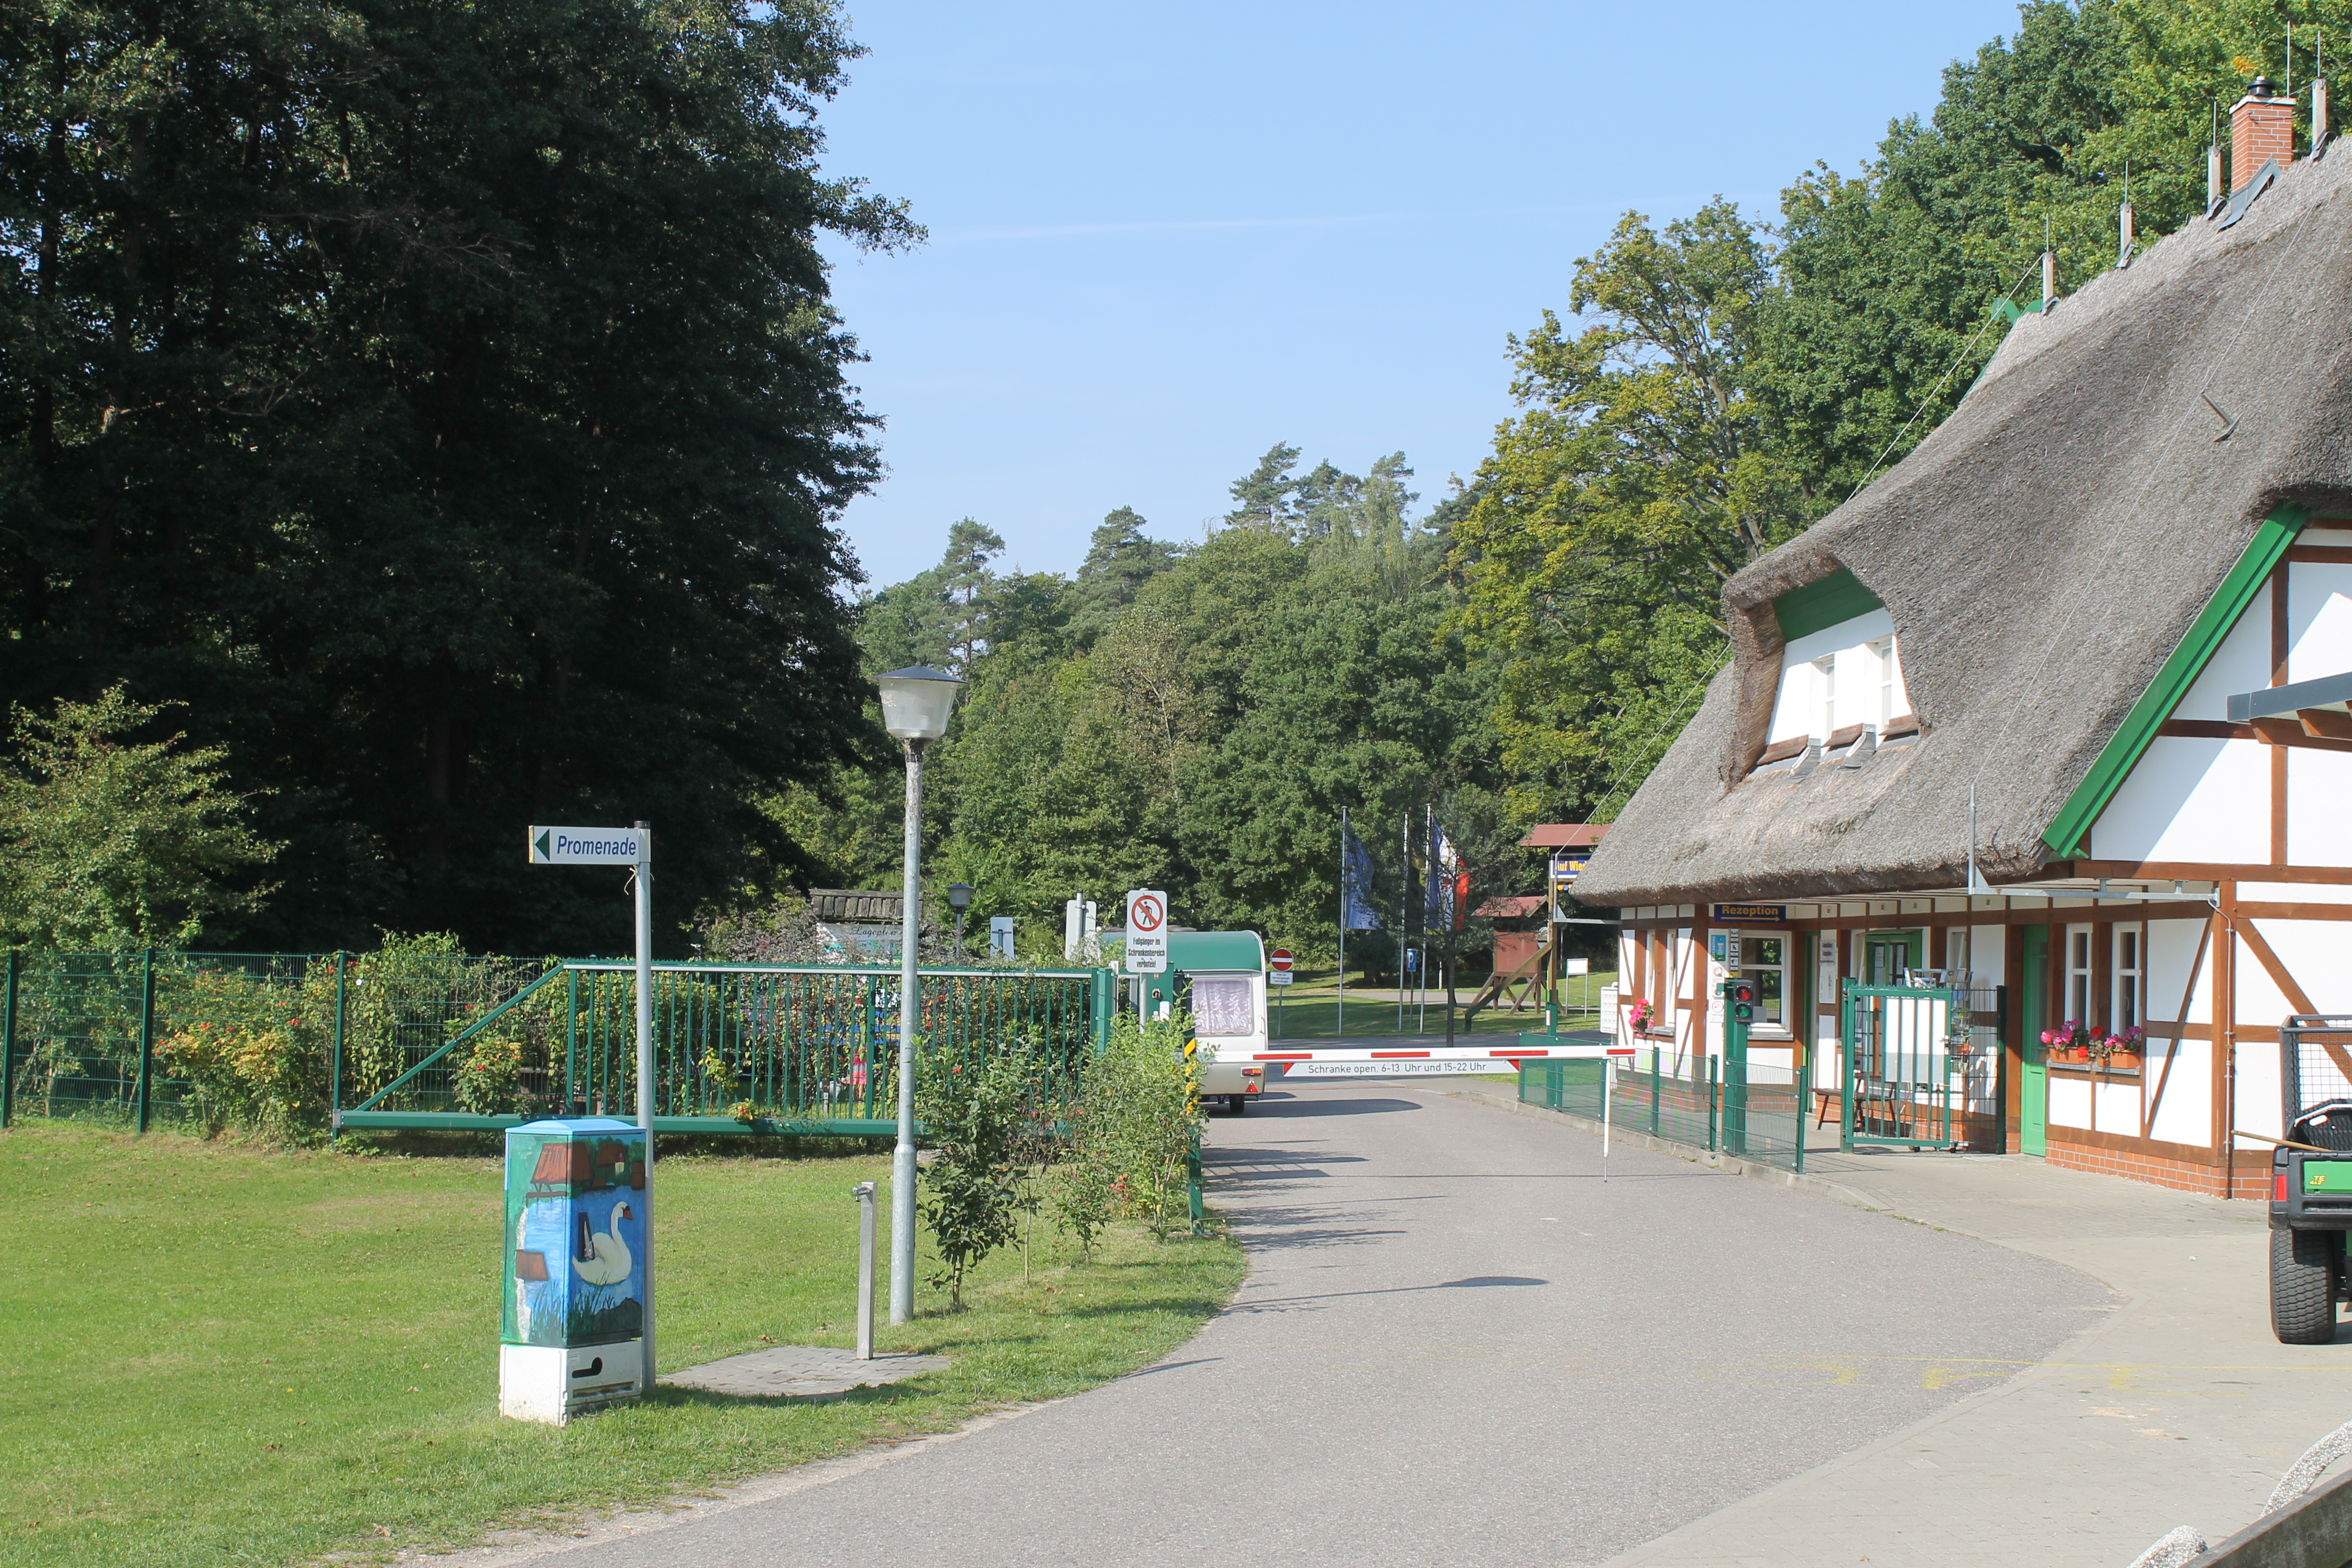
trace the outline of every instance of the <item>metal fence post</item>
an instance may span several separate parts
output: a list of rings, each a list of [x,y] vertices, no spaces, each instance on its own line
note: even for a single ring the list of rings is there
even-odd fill
[[[1661,1123],[1659,1101],[1660,1085],[1659,1054],[1654,1046],[1650,1052],[1650,1089],[1651,1133],[1654,1136],[1660,1132]]]
[[[565,1045],[563,1115],[572,1115],[580,1094],[577,1079],[579,1004],[579,971],[566,967],[567,1000],[566,1040]]]
[[[333,1145],[340,1132],[341,1085],[346,1019],[346,1000],[345,953],[339,949],[333,955],[336,971],[335,1011],[331,1061],[330,1088],[330,1147]]]
[[[12,947],[7,957],[5,1002],[0,1002],[0,1129],[7,1128],[12,1118],[16,1011],[22,951]]]
[[[142,1135],[148,1129],[152,1060],[153,965],[152,948],[142,951],[142,989],[140,1033],[141,1053],[136,1090],[137,1115],[136,1131]]]
[[[1710,1056],[1706,1058],[1707,1072],[1707,1152],[1715,1152],[1718,1145],[1717,1131],[1718,1114],[1717,1070],[1717,1058]]]

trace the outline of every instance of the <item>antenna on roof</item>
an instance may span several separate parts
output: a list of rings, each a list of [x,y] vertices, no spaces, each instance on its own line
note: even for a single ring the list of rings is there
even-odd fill
[[[2312,152],[2315,156],[2324,147],[2328,136],[2327,81],[2324,74],[2324,29],[2315,35],[2315,78],[2310,121]]]
[[[1969,893],[1990,893],[1994,890],[1983,879],[1978,867],[1978,830],[1976,795],[1976,781],[1971,779],[1969,792],[1969,851],[1967,886]]]
[[[2126,268],[2132,259],[2135,241],[2135,214],[2130,198],[2129,164],[2127,160],[2125,174],[2125,192],[2119,213],[2119,242],[2118,258],[2116,264],[2118,268]]]
[[[2208,94],[2212,106],[2212,127],[2208,157],[2208,217],[2211,216],[2218,208],[2222,197],[2222,157],[2219,136],[2219,97]]]

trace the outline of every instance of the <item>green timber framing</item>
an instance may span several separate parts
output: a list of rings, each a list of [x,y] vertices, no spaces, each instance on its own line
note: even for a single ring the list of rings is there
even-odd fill
[[[896,1051],[896,966],[730,964],[697,962],[656,963],[656,1047],[658,1099],[672,1102],[669,1113],[657,1107],[651,1124],[657,1133],[732,1136],[889,1137],[897,1133],[897,1118],[871,1114]],[[847,1100],[866,1114],[682,1113],[677,1100],[710,1098],[700,1079],[713,1053],[735,1049],[746,1060],[752,1047],[744,1038],[746,990],[793,981],[833,985],[833,1003],[858,992],[859,1032],[853,1037],[840,1034],[838,1012],[824,1015],[835,1057],[856,1056],[864,1066]],[[621,961],[566,960],[457,1033],[356,1106],[333,1110],[334,1130],[499,1131],[531,1120],[530,1116],[388,1107],[509,1012],[560,979],[567,985],[563,1104],[576,1111],[593,1084],[599,1036],[609,1055],[623,1043],[619,1030],[597,1030],[593,1020],[614,1008],[598,1005],[594,987],[634,995],[634,967]],[[1107,1046],[1117,1004],[1116,973],[1108,969],[998,969],[926,967],[918,973],[929,1031],[962,1052],[1008,1030],[1040,1030],[1040,1010],[989,1007],[1017,986],[1045,1003],[1044,1026],[1097,1051]],[[609,1078],[602,1113],[634,1115],[633,1089]],[[780,999],[755,994],[750,1003],[759,1032],[774,1032]],[[344,1069],[339,1046],[332,1076],[339,1091]],[[945,999],[946,1016],[933,1020],[927,1010]],[[701,989],[719,993],[715,1001],[693,994]],[[593,990],[587,1006],[581,1005],[583,984]],[[634,1036],[625,1042],[633,1072]]]

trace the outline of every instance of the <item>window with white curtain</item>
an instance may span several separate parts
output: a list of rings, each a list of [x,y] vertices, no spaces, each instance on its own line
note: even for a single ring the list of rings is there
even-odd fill
[[[1252,1035],[1256,1032],[1252,984],[1247,978],[1194,978],[1191,990],[1191,1009],[1195,1033],[1201,1037],[1233,1037]]]

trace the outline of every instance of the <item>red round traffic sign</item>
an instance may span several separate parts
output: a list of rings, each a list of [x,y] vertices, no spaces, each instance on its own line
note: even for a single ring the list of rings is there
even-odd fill
[[[1129,924],[1139,932],[1154,932],[1161,929],[1165,920],[1165,909],[1160,898],[1155,893],[1139,893],[1131,899],[1129,910]]]
[[[1293,956],[1287,950],[1278,948],[1272,951],[1269,955],[1269,967],[1277,972],[1289,972],[1293,965]]]

